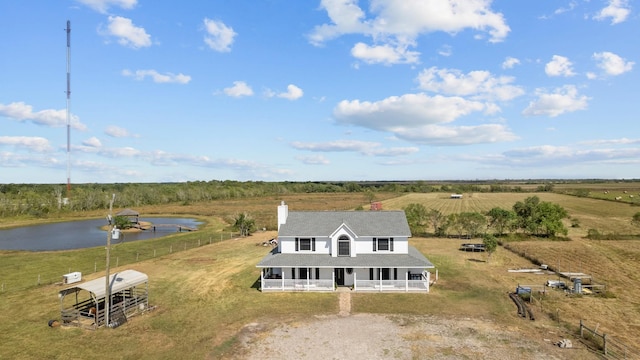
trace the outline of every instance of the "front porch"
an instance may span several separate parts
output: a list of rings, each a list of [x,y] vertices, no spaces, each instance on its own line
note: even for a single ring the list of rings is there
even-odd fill
[[[300,279],[272,278],[268,278],[264,276],[264,272],[261,272],[260,284],[260,288],[262,292],[275,291],[319,291],[323,292],[332,291],[336,291],[338,286],[351,287],[353,291],[368,292],[423,292],[428,293],[432,284],[430,272],[424,271],[420,274],[410,274],[409,272],[404,280],[359,280],[357,277],[357,272],[353,272],[353,284],[338,285],[338,281],[336,281],[336,271],[331,273],[332,277],[327,279]]]

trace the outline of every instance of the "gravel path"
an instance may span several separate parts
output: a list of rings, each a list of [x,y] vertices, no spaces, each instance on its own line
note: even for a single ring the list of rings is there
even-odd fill
[[[242,348],[238,352],[236,358],[251,360],[290,359],[324,360],[337,359],[515,359],[598,359],[581,346],[575,349],[561,349],[552,344],[562,339],[550,332],[549,338],[538,341],[525,338],[515,329],[509,329],[486,320],[469,318],[450,318],[425,316],[350,314],[351,295],[348,291],[339,295],[340,310],[337,315],[317,316],[304,322],[281,324],[263,324],[253,323],[246,326],[242,333]]]

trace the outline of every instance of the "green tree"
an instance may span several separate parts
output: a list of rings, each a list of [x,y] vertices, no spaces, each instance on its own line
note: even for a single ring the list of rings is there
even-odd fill
[[[410,229],[413,234],[420,234],[424,233],[424,229],[427,223],[427,209],[422,204],[416,203],[412,203],[407,205],[404,209]]]
[[[485,217],[481,213],[475,212],[463,212],[459,214],[458,221],[466,233],[470,238],[475,238],[486,225],[487,222]]]
[[[251,232],[255,230],[255,220],[250,217],[246,212],[242,212],[236,216],[234,224],[234,228],[239,231],[241,236],[250,236]]]
[[[518,202],[514,204],[513,209],[516,214],[518,227],[522,229],[527,233],[531,235],[542,236],[548,236],[552,237],[558,234],[566,235],[568,231],[561,220],[569,216],[566,210],[557,204],[542,201],[536,196],[526,198],[524,202]]]
[[[498,207],[494,207],[486,214],[489,218],[489,225],[495,229],[498,236],[504,235],[506,230],[510,229],[516,218],[516,214],[512,211]]]
[[[494,235],[488,234],[484,234],[483,238],[483,242],[485,249],[486,254],[487,252],[487,263],[488,261],[489,263],[491,255],[495,252],[496,248],[497,250],[498,242]]]
[[[439,210],[435,209],[431,209],[426,213],[427,222],[433,227],[434,235],[439,236],[443,235],[443,229],[444,231],[443,225],[446,221],[446,217]]]

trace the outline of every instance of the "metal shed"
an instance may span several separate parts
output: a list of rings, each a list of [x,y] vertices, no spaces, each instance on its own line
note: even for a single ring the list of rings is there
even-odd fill
[[[62,325],[85,327],[94,329],[105,325],[105,307],[106,281],[105,276],[101,278],[89,281],[64,289],[59,292]],[[111,290],[111,295],[109,304],[110,314],[108,327],[116,327],[127,321],[129,317],[149,310],[148,297],[148,275],[134,270],[125,270],[108,276]]]

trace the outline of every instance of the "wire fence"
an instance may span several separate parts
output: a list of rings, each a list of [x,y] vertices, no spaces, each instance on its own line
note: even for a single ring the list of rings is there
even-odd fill
[[[625,344],[603,333],[602,334],[597,331],[597,327],[594,329],[588,328],[580,319],[580,337],[589,340],[598,347],[602,351],[606,358],[615,359],[640,359],[640,351]]]
[[[72,261],[64,265],[45,267],[35,275],[20,275],[19,267],[13,271],[19,274],[0,274],[0,295],[12,293],[49,285],[58,284],[63,285],[63,275],[79,272],[84,276],[106,271],[106,255],[101,257]],[[116,247],[111,249],[110,264],[111,268],[127,265],[160,257],[204,246],[238,237],[241,234],[228,232],[212,235],[207,238],[178,238],[174,240],[166,241],[150,246],[133,248],[122,248]]]

